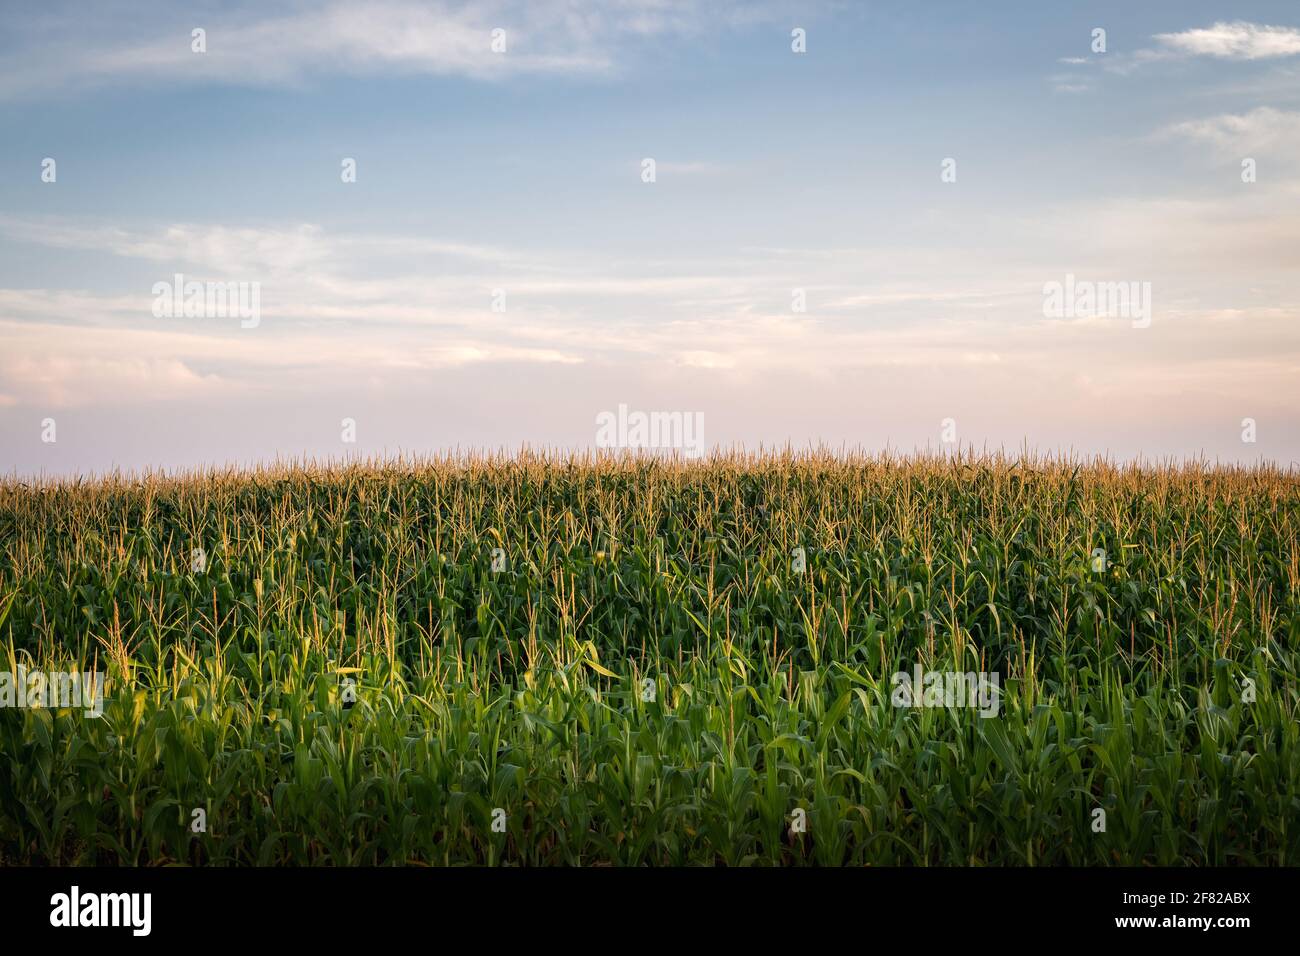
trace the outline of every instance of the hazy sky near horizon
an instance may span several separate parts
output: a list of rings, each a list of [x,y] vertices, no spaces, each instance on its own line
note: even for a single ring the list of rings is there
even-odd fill
[[[1294,2],[1012,3],[729,3],[682,0],[334,3],[5,3],[0,25],[0,473],[31,474],[476,448],[593,447],[598,414],[619,408],[701,413],[706,444],[937,448],[954,435],[962,446],[1292,463],[1300,458],[1300,10]],[[257,283],[261,311],[253,328],[236,317],[157,317],[155,284],[187,281]],[[1150,288],[1149,323],[1127,314],[1048,314],[1045,285],[1073,281]],[[806,53],[792,51],[794,28],[806,31]],[[205,30],[206,53],[192,50],[194,28]],[[355,443],[343,442],[343,419],[355,421]]]

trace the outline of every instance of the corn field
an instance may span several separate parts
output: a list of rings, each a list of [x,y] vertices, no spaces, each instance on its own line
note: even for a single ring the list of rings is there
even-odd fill
[[[695,462],[639,457],[514,456],[281,465],[259,469],[0,483],[0,670],[103,673],[103,716],[68,706],[0,708],[0,863],[98,865],[1293,865],[1300,861],[1300,477],[1292,470],[989,456],[898,457],[813,452],[718,456]],[[1002,696],[995,716],[962,706],[897,706],[890,679],[917,666],[936,671],[998,675]]]

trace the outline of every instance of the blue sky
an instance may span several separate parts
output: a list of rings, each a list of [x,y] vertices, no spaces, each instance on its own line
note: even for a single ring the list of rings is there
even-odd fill
[[[631,0],[607,3],[56,4],[4,11],[0,55],[0,468],[25,474],[463,448],[591,447],[598,413],[619,407],[699,412],[708,443],[937,448],[947,418],[964,446],[1289,462],[1300,456],[1300,20],[1294,4],[719,3]],[[157,318],[152,287],[180,272],[197,281],[258,283],[262,310],[256,328],[222,316]],[[1045,315],[1043,285],[1064,279],[1151,284],[1151,318]],[[794,27],[807,31],[807,53],[791,52]],[[356,443],[341,442],[341,419],[356,421]],[[192,29],[206,30],[207,52],[191,51]],[[343,159],[356,159],[357,182],[341,181]],[[641,181],[643,158],[656,160],[655,182]],[[41,181],[44,158],[57,161],[55,182]],[[1106,52],[1092,51],[1094,27],[1106,30]],[[1244,158],[1256,160],[1256,181],[1242,182]],[[490,50],[496,28],[505,30],[506,52]],[[955,182],[940,177],[946,158],[956,159]]]

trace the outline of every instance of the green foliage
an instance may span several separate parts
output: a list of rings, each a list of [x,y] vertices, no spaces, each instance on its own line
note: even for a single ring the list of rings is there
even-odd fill
[[[105,670],[109,683],[103,718],[79,710],[0,709],[0,863],[778,865],[1294,864],[1300,857],[1300,709],[1296,668],[1300,567],[1297,478],[1269,468],[1139,467],[991,458],[890,460],[816,455],[718,458],[698,465],[641,459],[572,460],[525,455],[515,459],[369,464],[29,485],[0,481],[0,670]],[[919,662],[926,668],[1001,674],[1000,713],[892,707],[890,676]],[[794,810],[806,811],[807,833],[791,832]],[[806,571],[791,568],[793,548],[805,548]],[[506,570],[492,572],[493,548],[506,552]],[[206,568],[191,570],[193,549],[205,550]],[[1093,570],[1093,549],[1106,549],[1106,568]],[[190,829],[201,807],[207,831]]]

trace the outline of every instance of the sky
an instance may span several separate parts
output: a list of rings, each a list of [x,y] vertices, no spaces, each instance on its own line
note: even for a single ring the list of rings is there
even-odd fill
[[[0,475],[48,475],[452,451],[602,447],[601,416],[678,411],[698,424],[696,446],[934,450],[957,448],[1294,464],[1300,457],[1300,15],[1295,2],[1005,3],[731,3],[697,0],[315,3],[0,3]],[[243,314],[208,300],[230,282],[245,294]],[[182,307],[167,309],[179,273]]]

